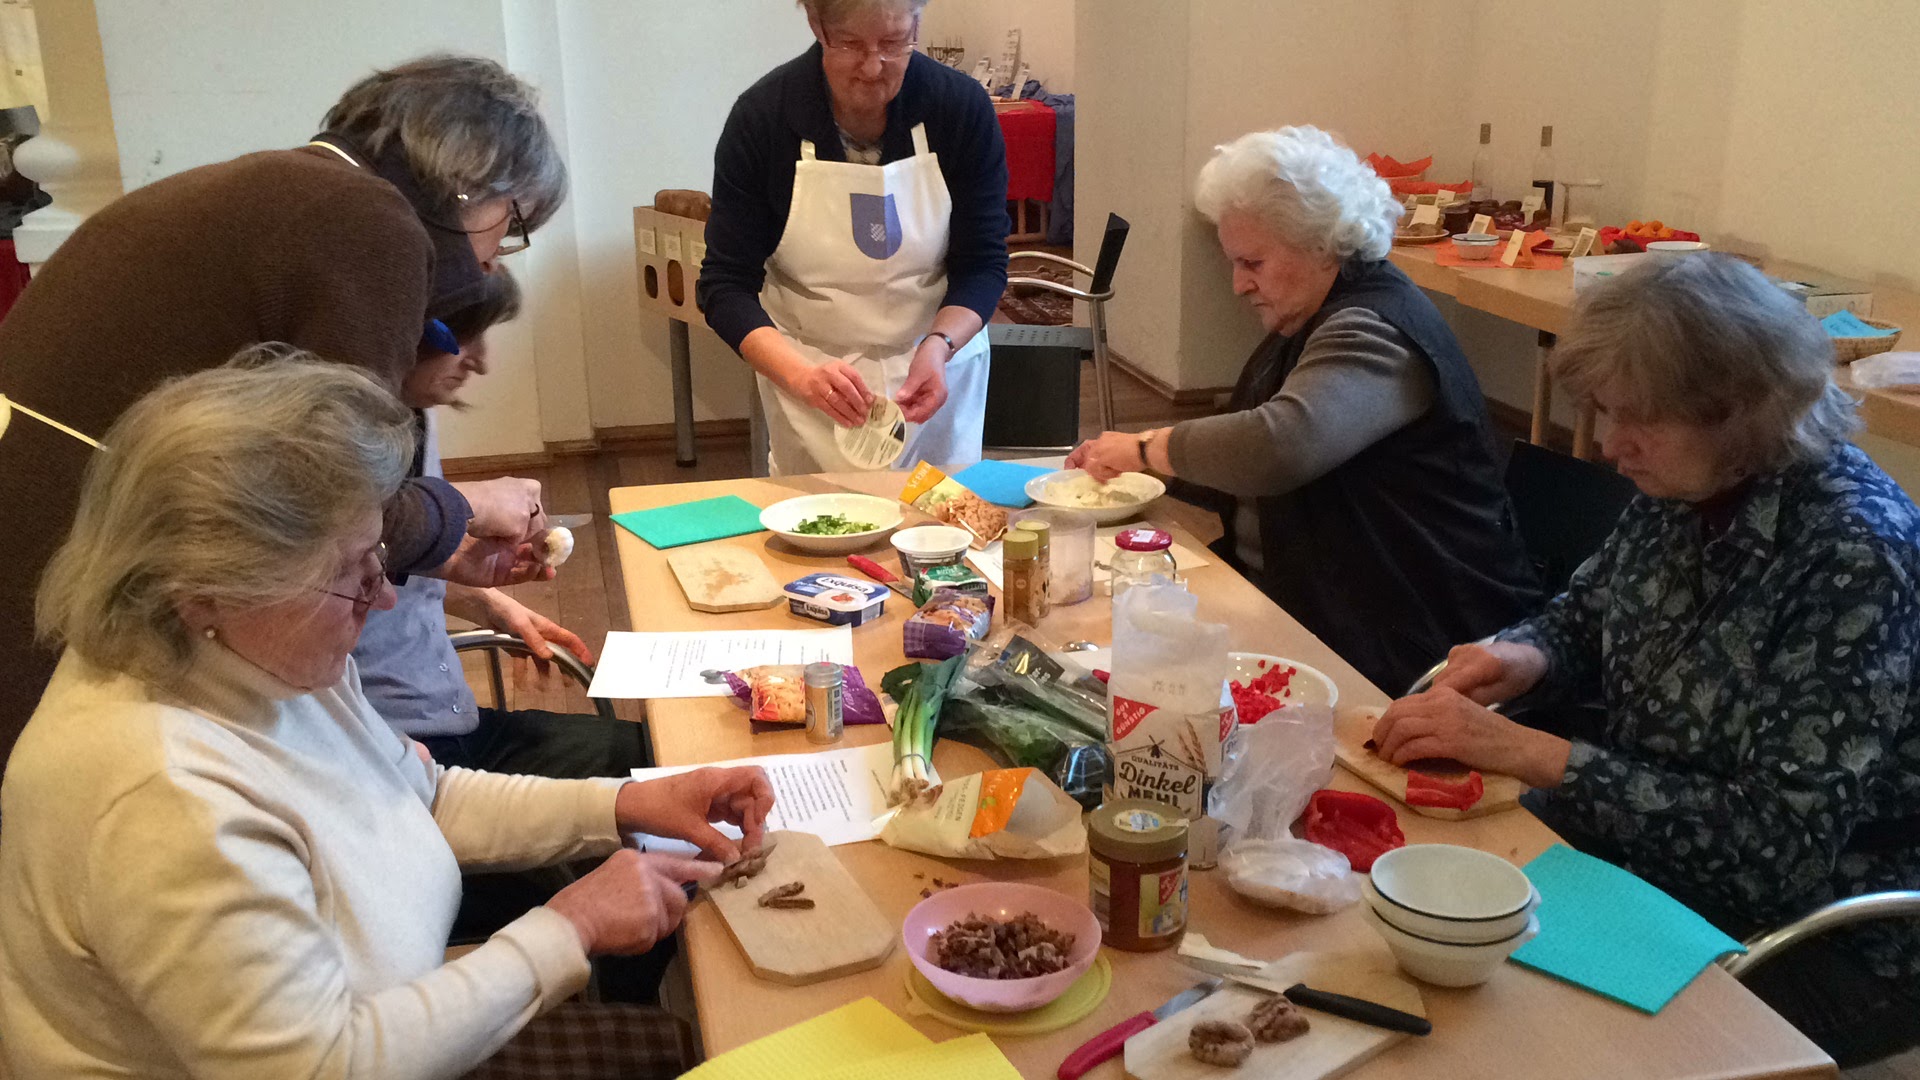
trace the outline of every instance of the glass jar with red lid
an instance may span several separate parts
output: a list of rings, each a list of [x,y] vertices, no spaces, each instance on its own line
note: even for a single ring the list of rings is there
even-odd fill
[[[1177,582],[1177,566],[1171,550],[1172,538],[1167,531],[1149,527],[1123,529],[1115,537],[1116,551],[1111,564],[1112,595],[1117,599],[1126,589],[1138,584],[1171,584]]]

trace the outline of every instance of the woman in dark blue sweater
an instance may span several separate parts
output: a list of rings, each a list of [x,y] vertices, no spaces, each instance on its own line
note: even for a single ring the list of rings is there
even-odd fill
[[[754,368],[768,422],[773,473],[788,474],[858,467],[839,449],[833,428],[862,424],[882,396],[897,403],[909,427],[901,463],[969,464],[979,458],[989,359],[984,327],[1007,283],[1005,146],[988,96],[969,78],[914,52],[923,0],[801,0],[818,44],[767,75],[738,98],[716,150],[712,213],[697,298],[710,326]]]

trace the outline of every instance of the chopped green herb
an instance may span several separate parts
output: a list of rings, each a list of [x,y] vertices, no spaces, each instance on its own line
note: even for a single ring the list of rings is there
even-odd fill
[[[847,535],[871,531],[877,527],[871,523],[851,520],[840,514],[825,514],[802,520],[791,531],[803,535]]]

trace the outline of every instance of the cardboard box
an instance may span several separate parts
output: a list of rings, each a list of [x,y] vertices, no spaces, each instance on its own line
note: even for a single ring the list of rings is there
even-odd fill
[[[1809,273],[1788,277],[1774,276],[1774,280],[1784,289],[1804,302],[1810,314],[1820,319],[1845,309],[1862,316],[1872,316],[1873,295],[1871,286],[1862,282],[1819,273]]]

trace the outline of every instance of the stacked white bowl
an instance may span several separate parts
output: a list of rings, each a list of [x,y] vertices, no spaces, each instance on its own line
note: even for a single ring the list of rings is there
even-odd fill
[[[1500,857],[1475,849],[1451,845],[1427,844],[1402,847],[1377,858],[1365,883],[1363,916],[1384,939],[1404,972],[1427,983],[1453,987],[1473,986],[1487,981],[1510,954],[1537,935],[1539,895],[1521,870]]]

